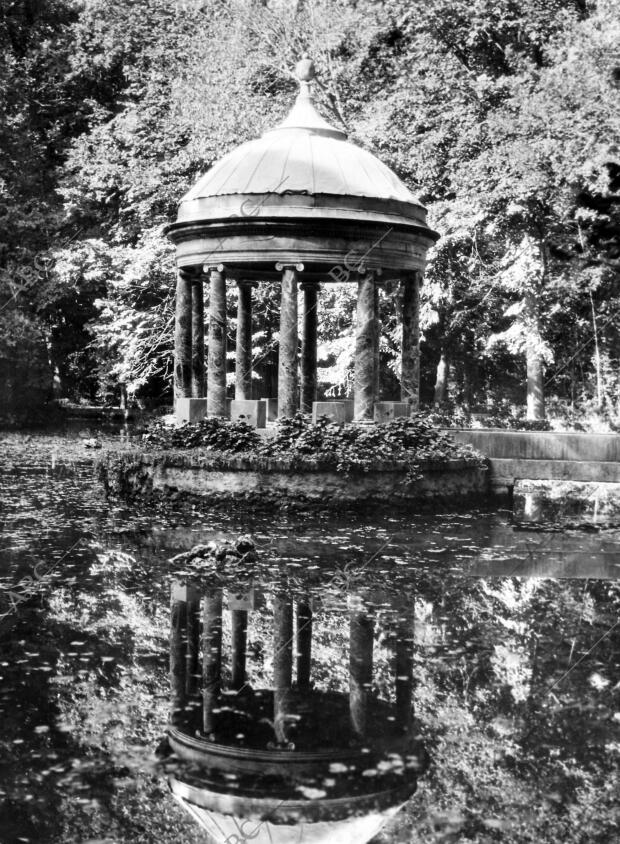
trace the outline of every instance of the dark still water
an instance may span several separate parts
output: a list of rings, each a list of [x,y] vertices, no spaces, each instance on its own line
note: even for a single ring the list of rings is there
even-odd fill
[[[612,842],[620,839],[618,763],[620,755],[620,531],[557,530],[513,522],[510,511],[475,511],[420,515],[388,509],[356,514],[207,512],[106,501],[93,476],[93,455],[78,436],[4,435],[0,455],[1,558],[0,567],[0,843],[190,842],[335,842]]]

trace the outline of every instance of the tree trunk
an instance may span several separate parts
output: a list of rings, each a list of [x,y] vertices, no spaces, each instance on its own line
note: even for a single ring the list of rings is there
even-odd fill
[[[191,397],[191,357],[192,353],[191,332],[192,327],[191,304],[191,278],[182,270],[178,270],[177,277],[175,315],[175,337],[174,390],[175,398]]]
[[[403,276],[401,284],[402,292],[402,307],[401,316],[402,328],[401,351],[401,401],[408,401],[414,411],[419,409],[420,354],[419,343],[419,301],[420,273],[415,271]]]
[[[436,375],[436,380],[434,390],[434,404],[441,405],[446,402],[448,395],[449,360],[444,349],[442,349],[440,359],[437,366]]]
[[[524,300],[525,307],[524,312],[526,331],[527,401],[527,420],[543,420],[545,416],[544,391],[544,364],[542,354],[542,338],[540,330],[540,322],[538,302],[538,297],[533,289],[526,289]]]

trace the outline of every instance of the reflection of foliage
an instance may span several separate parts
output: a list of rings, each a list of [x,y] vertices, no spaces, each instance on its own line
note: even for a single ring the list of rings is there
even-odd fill
[[[18,547],[7,568],[9,573],[30,554],[56,560],[86,528],[99,538],[60,563],[34,603],[19,609],[11,638],[3,638],[1,773],[6,798],[0,819],[4,838],[75,844],[91,839],[143,844],[189,844],[200,839],[198,829],[182,817],[150,763],[166,721],[169,605],[167,587],[175,571],[165,560],[190,545],[254,530],[264,543],[247,573],[267,592],[272,588],[316,600],[312,678],[319,687],[346,692],[348,685],[348,591],[376,601],[374,688],[387,697],[393,693],[393,662],[386,630],[388,605],[415,607],[414,704],[417,723],[433,761],[411,801],[382,839],[386,842],[506,842],[510,844],[607,844],[617,838],[620,647],[618,621],[620,587],[616,581],[465,577],[460,573],[480,547],[497,561],[511,557],[510,537],[491,549],[483,531],[497,522],[478,512],[430,518],[413,517],[409,526],[373,511],[354,517],[269,516],[159,512],[105,506],[93,492],[89,469],[80,462],[69,476],[43,475],[45,462],[36,441],[10,441],[2,463],[28,464],[33,473],[19,478],[21,497],[14,496],[16,475],[4,470],[8,501],[5,534]],[[273,630],[269,602],[249,612],[248,663],[252,684],[269,686]],[[398,534],[382,555],[369,561],[393,528]],[[232,566],[231,589],[246,577]],[[287,553],[274,551],[277,541],[287,542]],[[55,440],[67,460],[72,448]],[[224,652],[228,652],[231,631],[224,630]],[[511,534],[515,547],[527,533]],[[606,542],[613,547],[617,535],[609,533]]]

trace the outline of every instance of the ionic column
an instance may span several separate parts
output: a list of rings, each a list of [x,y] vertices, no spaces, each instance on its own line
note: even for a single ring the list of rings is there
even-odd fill
[[[276,264],[276,268],[282,271],[278,368],[278,417],[292,418],[298,410],[298,361],[297,357],[298,347],[298,309],[297,296],[298,278],[297,271],[303,269],[303,264],[289,265]]]
[[[274,597],[274,637],[273,641],[274,651],[273,663],[274,685],[273,699],[274,705],[274,729],[277,742],[281,744],[287,743],[287,719],[291,706],[292,663],[293,618],[292,603],[286,595]]]
[[[418,410],[419,406],[420,357],[419,346],[419,291],[421,274],[415,271],[402,276],[402,326],[401,367],[401,401],[406,401],[410,403],[412,410]]]
[[[205,355],[204,332],[204,293],[202,276],[192,281],[191,294],[191,307],[192,311],[191,324],[191,395],[195,398],[204,398]]]
[[[222,633],[222,588],[212,588],[207,591],[204,604],[203,625],[203,728],[205,735],[213,732],[215,725],[215,717],[214,710],[221,691],[221,655]]]
[[[317,356],[318,300],[319,284],[305,281],[301,286],[303,294],[302,344],[301,349],[301,377],[300,408],[302,412],[311,413],[313,404],[316,400],[317,386]]]
[[[349,700],[351,727],[354,734],[361,738],[365,737],[367,725],[370,691],[372,680],[374,620],[364,611],[353,611],[350,615],[350,660],[349,683]]]
[[[191,397],[192,323],[192,310],[191,277],[186,271],[179,269],[177,273],[175,312],[174,354],[174,394],[175,398]]]
[[[372,420],[374,416],[375,386],[375,347],[376,343],[375,282],[372,274],[366,274],[359,277],[358,282],[356,319],[354,416],[355,420]]]
[[[379,298],[379,285],[375,279],[374,294],[374,329],[373,344],[374,366],[374,377],[373,386],[374,400],[377,401],[380,399],[380,338],[381,328]]]
[[[226,283],[222,264],[209,269],[210,284],[209,289],[209,329],[208,352],[207,395],[207,416],[226,417],[226,347],[227,343],[226,320]]]
[[[312,618],[312,611],[309,605],[305,602],[298,602],[297,607],[296,632],[297,655],[296,664],[296,674],[297,686],[300,691],[307,691],[310,685],[311,665]]]
[[[246,662],[247,632],[248,614],[247,610],[231,610],[231,625],[232,629],[231,642],[231,688],[236,691],[241,690],[245,683],[246,677]]]
[[[252,289],[256,283],[245,281],[238,281],[238,290],[236,349],[236,365],[235,400],[249,400],[252,396]]]

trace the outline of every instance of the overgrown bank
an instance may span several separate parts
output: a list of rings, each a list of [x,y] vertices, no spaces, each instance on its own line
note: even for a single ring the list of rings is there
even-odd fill
[[[435,429],[421,416],[396,420],[383,425],[338,425],[323,417],[314,423],[299,413],[294,419],[280,421],[273,435],[263,438],[245,423],[208,419],[198,424],[172,428],[157,423],[144,435],[139,447],[107,452],[98,463],[99,476],[109,493],[124,496],[188,493],[212,500],[243,499],[269,504],[288,499],[337,503],[382,500],[451,497],[481,493],[485,488],[484,459],[469,446],[460,444]]]

